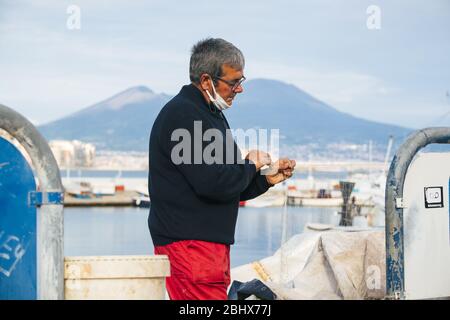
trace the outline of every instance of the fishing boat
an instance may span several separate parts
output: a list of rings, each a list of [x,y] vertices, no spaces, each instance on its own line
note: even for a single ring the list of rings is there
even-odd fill
[[[150,202],[150,197],[141,195],[142,196],[135,197],[133,198],[133,202],[136,207],[145,208],[150,208],[151,200]]]

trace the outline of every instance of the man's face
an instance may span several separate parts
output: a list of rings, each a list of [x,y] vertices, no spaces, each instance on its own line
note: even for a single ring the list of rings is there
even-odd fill
[[[238,85],[233,91],[232,85],[238,81],[243,77],[243,70],[237,70],[228,65],[224,64],[222,67],[222,75],[220,78],[216,78],[216,84],[215,88],[217,93],[228,103],[226,104],[232,105],[233,100],[237,93],[243,92],[243,88],[242,85]]]

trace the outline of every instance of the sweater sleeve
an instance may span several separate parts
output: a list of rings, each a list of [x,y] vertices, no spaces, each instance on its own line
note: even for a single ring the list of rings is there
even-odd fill
[[[240,195],[240,201],[243,201],[253,199],[262,194],[266,192],[273,185],[270,185],[267,181],[266,176],[259,174],[258,173],[254,179],[253,177],[253,179],[249,185]]]
[[[164,124],[161,129],[160,136],[160,143],[173,164],[181,173],[197,195],[210,200],[222,202],[226,202],[232,199],[238,199],[243,191],[249,186],[256,174],[256,167],[253,162],[246,160],[229,164],[224,161],[217,163],[206,163],[203,156],[203,152],[210,142],[202,140],[203,132],[208,129],[208,122],[201,119],[196,119],[194,114],[184,113],[165,119]],[[200,138],[195,128],[194,121],[201,121],[203,127]],[[188,160],[186,161],[174,160],[175,156]],[[180,134],[174,136],[173,134],[177,129],[181,129]],[[180,143],[185,143],[183,149]],[[199,157],[199,149],[201,153]],[[193,154],[197,151],[197,155]]]
[[[226,202],[235,198],[240,197],[241,193],[247,188],[256,172],[256,168],[254,164],[247,162],[244,164],[232,164],[234,165],[227,164],[219,165],[215,164],[211,165],[200,164],[186,165],[184,164],[178,165],[178,168],[186,178],[198,196],[221,202]]]

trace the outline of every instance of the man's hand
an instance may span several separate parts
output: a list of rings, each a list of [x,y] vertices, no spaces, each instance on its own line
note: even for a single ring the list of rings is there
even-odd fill
[[[245,158],[251,161],[255,164],[257,172],[258,171],[263,167],[263,166],[272,164],[271,163],[271,158],[269,154],[265,152],[257,150],[251,150],[247,155]]]
[[[269,175],[266,175],[267,182],[271,185],[274,185],[279,183],[291,177],[295,168],[296,164],[295,160],[290,160],[286,158],[282,159],[281,159],[276,162],[270,167],[277,171],[273,174]]]

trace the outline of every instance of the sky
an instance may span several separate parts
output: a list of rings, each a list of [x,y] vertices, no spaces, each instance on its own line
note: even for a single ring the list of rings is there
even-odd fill
[[[366,119],[414,128],[439,125],[450,125],[450,0],[421,1],[417,0],[378,0],[244,1],[185,1],[53,0],[0,0],[0,103],[15,109],[37,125],[58,119],[109,97],[132,86],[144,85],[158,93],[176,94],[181,86],[189,82],[188,67],[191,47],[199,40],[208,37],[221,37],[231,42],[241,49],[246,59],[245,75],[249,79],[262,78],[277,79],[294,85],[341,111]],[[79,17],[71,9],[73,5],[79,10]]]

